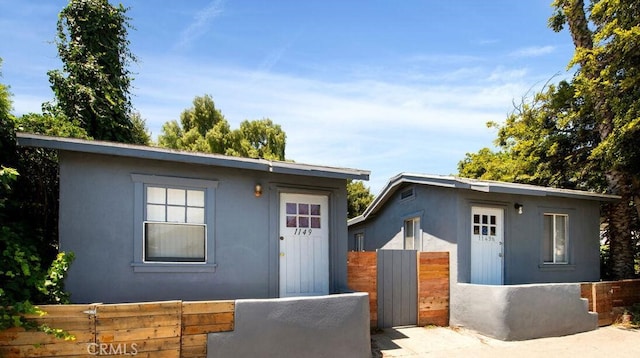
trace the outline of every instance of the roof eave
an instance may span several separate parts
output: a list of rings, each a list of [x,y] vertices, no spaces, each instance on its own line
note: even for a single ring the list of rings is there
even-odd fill
[[[55,137],[26,133],[16,133],[18,145],[29,147],[38,147],[56,150],[87,153],[156,160],[225,167],[286,174],[319,177],[339,179],[348,179],[369,180],[370,172],[364,170],[318,166],[266,160],[226,156],[222,155],[180,151],[156,147],[136,145],[99,141],[91,141],[80,139]]]
[[[404,183],[409,183],[459,189],[467,189],[487,193],[494,193],[533,196],[542,197],[549,196],[606,202],[610,202],[620,200],[620,197],[615,195],[595,193],[582,191],[558,189],[530,186],[526,187],[514,187],[509,183],[505,183],[501,186],[499,182],[479,181],[470,179],[447,176],[424,175],[420,174],[400,173],[390,179],[380,193],[366,209],[360,217],[355,218],[348,222],[348,225],[353,225],[365,221],[379,210],[400,185]]]

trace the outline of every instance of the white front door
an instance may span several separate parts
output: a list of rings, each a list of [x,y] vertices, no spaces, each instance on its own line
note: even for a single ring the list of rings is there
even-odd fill
[[[504,228],[504,213],[503,209],[482,207],[472,207],[471,224],[471,283],[478,284],[484,284],[499,285],[503,284]]]
[[[299,296],[325,295],[329,293],[329,262],[328,197],[321,195],[293,194],[280,194],[280,261],[280,297]]]

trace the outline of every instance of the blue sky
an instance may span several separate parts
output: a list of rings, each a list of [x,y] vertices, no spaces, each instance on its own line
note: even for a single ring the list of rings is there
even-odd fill
[[[555,33],[546,26],[552,11],[551,0],[458,0],[454,1],[418,0],[350,0],[266,1],[251,0],[123,1],[134,29],[129,32],[130,49],[140,60],[129,68],[135,73],[132,91],[134,108],[141,113],[155,139],[166,121],[179,118],[181,111],[191,106],[192,98],[209,93],[233,129],[243,120],[270,118],[287,133],[287,158],[303,163],[371,170],[371,179],[367,184],[376,195],[388,179],[400,172],[453,175],[465,154],[491,145],[496,133],[484,125],[488,121],[502,122],[521,98],[551,79],[555,82],[570,75],[566,68],[574,50],[568,32]],[[3,60],[1,82],[11,87],[15,115],[40,111],[41,103],[53,99],[46,72],[62,67],[53,43],[58,12],[68,3],[61,0],[0,0],[0,56]]]

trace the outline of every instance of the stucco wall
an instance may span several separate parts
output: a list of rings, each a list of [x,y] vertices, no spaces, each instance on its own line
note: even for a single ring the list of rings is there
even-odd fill
[[[504,284],[552,283],[595,281],[600,279],[599,262],[599,201],[564,198],[486,193],[460,190],[458,204],[459,219],[458,226],[458,282],[470,282],[470,241],[469,237],[471,217],[470,208],[475,205],[501,208],[504,212]],[[543,263],[543,217],[544,213],[569,214],[569,265],[547,265]],[[523,204],[523,213],[519,214],[514,208],[515,203]]]
[[[329,195],[330,232],[329,237],[330,292],[338,292],[346,286],[346,263],[347,241],[345,180],[307,177],[149,160],[144,160],[60,151],[60,250],[74,252],[76,257],[66,280],[66,286],[74,303],[147,301],[152,300],[200,300],[278,297],[278,202],[280,191]],[[214,230],[215,272],[135,272],[131,264],[134,260],[134,230],[142,230],[134,224],[134,184],[131,176],[141,174],[214,180],[218,182],[215,195],[215,221],[207,230]],[[265,190],[261,197],[255,197],[253,187],[259,182]]]
[[[471,234],[471,206],[499,208],[504,211],[504,284],[579,282],[599,280],[599,201],[541,196],[489,193],[460,189],[445,188],[422,185],[415,185],[415,198],[401,200],[399,195],[406,188],[401,188],[391,195],[381,210],[365,221],[349,227],[349,248],[354,249],[354,237],[357,232],[364,233],[365,250],[403,248],[403,224],[405,219],[416,216],[421,217],[422,251],[449,251],[451,256],[451,283],[470,282],[471,258],[470,238]],[[543,213],[569,214],[569,265],[545,265],[542,259]],[[519,214],[514,208],[515,203],[523,204],[523,213]]]
[[[212,333],[208,335],[207,354],[208,358],[224,357],[371,357],[368,296],[365,292],[314,297],[254,300],[237,300],[235,308],[235,328],[233,332]]]
[[[596,329],[598,318],[596,313],[588,312],[588,301],[580,297],[580,284],[545,284],[498,286],[463,284],[457,284],[452,287],[451,305],[450,324],[454,326],[462,326],[501,340],[520,340],[567,335]]]
[[[435,190],[431,188],[422,186],[415,186],[414,196],[400,201],[399,193],[404,189],[399,189],[382,210],[371,219],[362,224],[357,224],[349,227],[349,247],[352,251],[354,247],[354,236],[356,232],[363,232],[365,236],[364,247],[366,251],[373,251],[377,249],[404,249],[403,234],[404,220],[416,217],[420,218],[423,240],[422,251],[444,251],[437,249],[447,247],[447,243],[455,243],[457,226],[455,222],[457,217],[455,190],[441,189]],[[438,208],[436,215],[434,208]]]

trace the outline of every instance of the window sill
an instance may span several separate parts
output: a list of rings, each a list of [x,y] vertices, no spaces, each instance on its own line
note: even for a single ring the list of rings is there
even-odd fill
[[[163,273],[211,273],[216,271],[217,264],[191,264],[169,263],[151,263],[135,262],[130,265],[133,267],[134,272],[147,273],[152,273],[156,272]]]
[[[549,263],[551,264],[542,264],[538,265],[540,271],[574,271],[575,269],[575,265],[567,264],[555,264]]]

